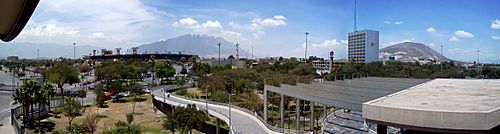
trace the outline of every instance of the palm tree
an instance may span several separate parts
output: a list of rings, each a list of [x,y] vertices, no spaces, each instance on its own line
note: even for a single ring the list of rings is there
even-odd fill
[[[14,104],[21,104],[23,108],[23,123],[26,123],[27,121],[27,113],[33,110],[29,110],[31,104],[35,101],[34,99],[34,95],[35,91],[39,90],[41,87],[36,81],[30,80],[28,81],[26,81],[26,82],[22,87],[17,89],[15,93],[13,95]]]
[[[47,101],[46,102],[46,103],[48,106],[49,111],[51,111],[51,107],[50,103],[55,93],[55,90],[52,84],[50,83],[45,83],[43,88],[45,92],[46,96],[45,96]]]
[[[41,114],[40,116],[42,105],[44,109],[45,107],[46,109],[46,104],[49,104],[50,106],[50,100],[47,99],[49,95],[48,93],[49,91],[45,88],[48,87],[52,87],[50,86],[44,86],[44,88],[42,89],[40,88],[36,91],[35,92],[36,95],[34,99],[34,103],[38,103],[38,122],[39,128],[41,123],[40,124],[41,118]],[[43,133],[41,128],[40,127],[38,133]]]

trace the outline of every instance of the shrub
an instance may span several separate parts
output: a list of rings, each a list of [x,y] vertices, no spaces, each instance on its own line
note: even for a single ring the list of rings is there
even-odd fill
[[[178,92],[177,93],[178,95],[183,96],[187,96],[188,95],[188,91],[185,89],[183,89]]]
[[[76,124],[72,124],[68,129],[69,133],[74,134],[84,134],[85,132],[85,128],[83,124],[75,123]]]
[[[65,132],[61,130],[55,129],[57,130],[53,130],[52,133],[53,134],[65,134]]]
[[[94,133],[97,129],[97,125],[100,120],[99,116],[96,114],[92,114],[85,116],[85,117],[82,122],[84,126],[86,132],[90,133]]]

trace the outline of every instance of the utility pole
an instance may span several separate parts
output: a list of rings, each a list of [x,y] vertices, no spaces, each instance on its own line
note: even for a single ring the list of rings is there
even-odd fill
[[[218,48],[218,61],[220,65],[220,57],[221,59],[220,54],[220,49],[221,43],[220,42],[217,44]]]
[[[479,74],[479,68],[480,64],[479,59],[479,52],[481,51],[477,50],[477,62],[476,69]]]
[[[443,51],[443,45],[441,45],[441,56],[444,58]],[[441,64],[440,62],[441,66],[441,71],[443,68],[443,61],[444,59],[441,59]]]
[[[252,51],[251,57],[253,61],[254,58],[254,47],[252,45],[252,50],[251,53]]]
[[[307,62],[307,55],[308,41],[308,34],[310,33],[306,32],[305,33],[305,45],[306,43],[305,50],[305,62]]]
[[[239,43],[236,43],[236,59],[239,60]]]
[[[76,43],[73,43],[74,49],[74,57],[72,58],[76,59]]]

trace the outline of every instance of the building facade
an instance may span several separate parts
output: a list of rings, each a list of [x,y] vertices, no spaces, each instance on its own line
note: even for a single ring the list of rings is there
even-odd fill
[[[348,34],[348,60],[357,63],[368,63],[376,61],[380,60],[379,59],[379,33],[378,31],[370,30],[364,30],[360,31],[356,31]]]

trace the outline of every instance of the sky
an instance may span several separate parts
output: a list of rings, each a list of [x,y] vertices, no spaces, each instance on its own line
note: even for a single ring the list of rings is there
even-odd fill
[[[353,18],[354,0],[253,0],[249,1],[237,0],[85,0],[42,0],[25,28],[13,43],[46,43],[64,45],[72,45],[73,41],[80,45],[86,45],[107,48],[113,48],[117,47],[126,48],[171,38],[186,34],[204,34],[224,38],[229,41],[241,44],[241,49],[250,50],[253,46],[255,55],[261,57],[266,56],[303,57],[305,46],[305,32],[310,33],[308,37],[308,54],[320,57],[327,57],[329,51],[334,51],[337,59],[346,57],[347,33],[353,32]],[[378,30],[380,34],[380,48],[407,41],[416,42],[425,44],[439,52],[442,44],[445,56],[452,59],[471,62],[477,60],[477,50],[480,50],[480,62],[496,63],[500,61],[500,17],[500,0],[357,0],[357,30],[368,29]]]

